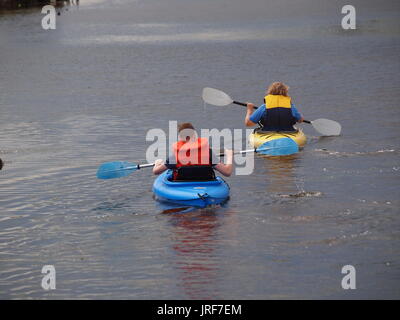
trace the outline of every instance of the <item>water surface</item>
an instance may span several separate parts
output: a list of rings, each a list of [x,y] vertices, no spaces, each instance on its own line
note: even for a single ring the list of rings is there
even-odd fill
[[[245,1],[165,1],[80,1],[80,5],[61,8],[56,31],[41,30],[39,9],[0,14],[0,157],[6,162],[0,177],[0,297],[6,299],[89,299],[199,299],[400,298],[399,227],[399,100],[400,44],[399,3],[391,1],[353,1],[357,11],[357,31],[346,31],[340,28],[342,1]],[[321,137],[309,126],[303,125],[309,143],[298,155],[284,159],[255,158],[255,171],[251,176],[230,176],[231,198],[225,207],[174,212],[153,200],[151,189],[153,178],[149,169],[141,170],[124,179],[100,181],[94,175],[101,162],[121,160],[145,163],[146,133],[151,128],[168,129],[168,120],[191,121],[198,128],[243,128],[244,109],[238,106],[222,108],[202,105],[201,90],[206,86],[220,88],[239,100],[261,103],[266,85],[275,80],[285,81],[298,108],[307,119],[328,118],[341,122],[344,133],[339,137]],[[57,290],[46,292],[41,287],[41,267],[53,263],[57,272]],[[356,267],[357,290],[341,289],[341,268],[348,263]]]

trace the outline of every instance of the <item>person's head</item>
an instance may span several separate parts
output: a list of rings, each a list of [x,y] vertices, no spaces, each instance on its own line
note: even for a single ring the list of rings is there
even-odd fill
[[[192,124],[188,122],[184,122],[186,123],[182,123],[178,124],[178,133],[179,139],[183,141],[187,141],[191,139],[195,139],[197,134]]]
[[[279,95],[288,96],[288,93],[289,87],[282,82],[273,82],[269,87],[267,91],[267,94],[270,95]]]

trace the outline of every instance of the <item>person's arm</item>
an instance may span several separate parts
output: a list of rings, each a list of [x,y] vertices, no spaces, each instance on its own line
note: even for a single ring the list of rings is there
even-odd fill
[[[225,153],[225,157],[226,163],[222,163],[222,162],[219,163],[214,166],[214,169],[221,173],[222,175],[227,176],[227,177],[231,175],[233,171],[233,151],[231,150],[226,149],[224,152]]]
[[[248,109],[245,120],[245,125],[250,127],[255,125],[261,120],[264,115],[264,112],[266,112],[265,104],[264,104],[260,106],[254,112],[254,104],[249,103],[248,105]]]
[[[291,105],[292,115],[296,118],[298,123],[299,123],[303,122],[304,118],[302,116],[298,111],[294,104],[292,103]]]
[[[153,168],[153,174],[158,175],[162,173],[168,169],[169,168],[165,165],[164,160],[160,159],[157,159]]]
[[[247,103],[247,111],[245,119],[245,125],[249,127],[256,125],[257,124],[250,120],[250,118],[254,112],[254,109],[255,105],[251,103]]]

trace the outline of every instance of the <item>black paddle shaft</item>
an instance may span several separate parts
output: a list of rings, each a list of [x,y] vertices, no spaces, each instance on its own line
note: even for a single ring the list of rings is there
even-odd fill
[[[233,103],[239,105],[247,107],[247,104],[245,103],[240,102],[236,101],[233,101]],[[254,107],[254,109],[257,109],[259,107]]]

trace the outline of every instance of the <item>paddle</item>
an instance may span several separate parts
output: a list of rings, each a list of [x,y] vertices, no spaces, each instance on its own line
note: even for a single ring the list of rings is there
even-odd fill
[[[217,89],[207,87],[203,89],[202,97],[205,102],[212,105],[219,106],[226,106],[233,103],[239,105],[243,106],[247,106],[247,104],[242,102],[234,101],[229,95],[222,91]]]
[[[233,103],[239,105],[243,106],[247,106],[247,104],[242,102],[234,101],[229,95],[222,91],[217,89],[207,87],[203,89],[202,97],[205,102],[212,105],[219,106],[226,106]],[[312,125],[316,131],[325,136],[335,136],[340,135],[341,129],[341,125],[337,122],[332,120],[326,119],[317,119],[312,121],[306,120],[302,121],[306,123]],[[257,107],[254,108],[257,109]]]
[[[140,165],[129,162],[123,161],[117,161],[113,162],[109,162],[101,164],[97,172],[97,178],[102,179],[108,179],[119,178],[127,176],[136,171],[143,168],[147,168],[152,167],[156,164],[153,163],[149,164],[144,164]],[[279,155],[283,155],[292,154],[298,152],[298,145],[294,142],[295,144],[272,147],[266,147],[262,145],[258,148],[254,149],[250,149],[234,152],[234,154],[242,154],[246,153],[253,152],[259,153],[265,155],[276,155],[274,153],[276,149],[279,149]],[[225,156],[222,152],[219,156]]]
[[[303,120],[303,122],[310,124],[314,127],[315,130],[324,136],[336,136],[340,135],[341,131],[341,125],[337,122],[332,120],[326,119],[320,118],[322,119],[318,119],[311,121],[307,120]]]
[[[154,166],[154,163],[150,164],[144,164],[140,165],[124,161],[117,161],[104,163],[98,168],[97,174],[97,178],[102,179],[110,179],[123,177],[128,175],[135,171],[140,169]]]
[[[281,156],[294,154],[298,152],[299,148],[297,144],[291,139],[287,138],[287,142],[285,138],[283,142],[283,143],[279,145],[277,144],[273,147],[269,146],[269,142],[265,143],[259,147],[254,149],[250,149],[234,152],[234,154],[242,154],[252,152],[258,153],[264,155],[277,156]],[[219,156],[221,157],[225,156],[225,154],[220,152]]]

